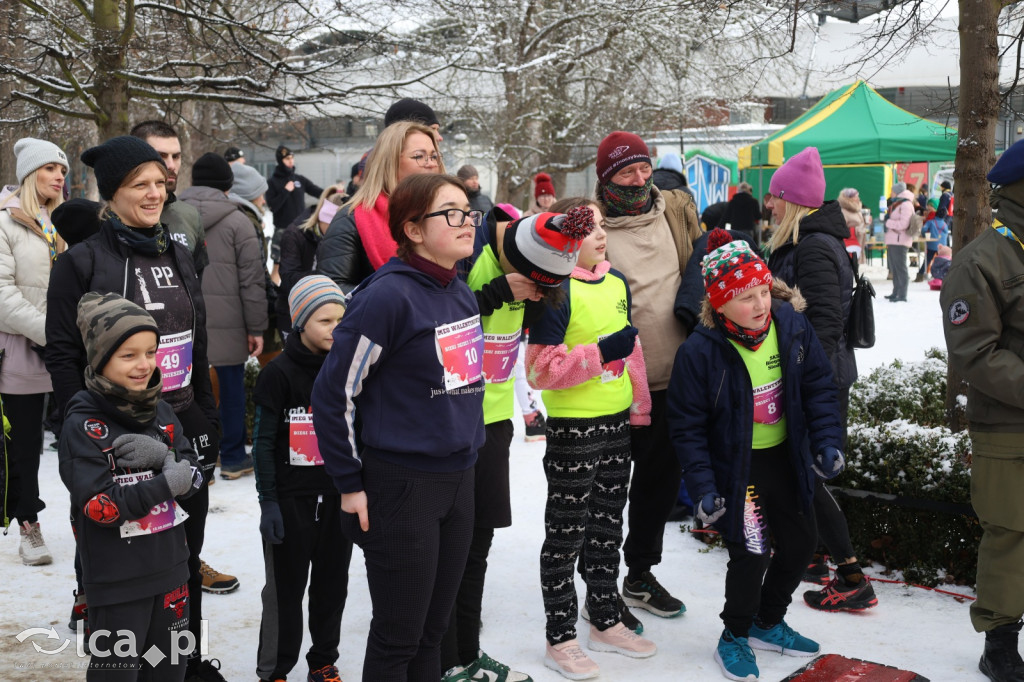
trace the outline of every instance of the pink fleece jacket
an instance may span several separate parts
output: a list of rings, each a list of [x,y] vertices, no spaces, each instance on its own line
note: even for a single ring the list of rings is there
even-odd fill
[[[907,233],[910,223],[911,217],[914,212],[913,206],[914,196],[908,189],[898,194],[896,198],[908,200],[891,209],[890,215],[886,223],[885,244],[910,247],[913,243],[913,239]]]
[[[600,375],[603,371],[598,343],[577,345],[570,351],[566,344],[544,345],[530,343],[527,347],[526,364],[529,384],[535,389],[546,390],[569,388],[583,383]],[[627,358],[628,371],[633,393],[633,400],[629,409],[630,426],[650,426],[651,399],[646,376],[646,369],[640,339],[638,335],[633,351]],[[595,281],[605,276],[611,267],[608,260],[598,264],[593,271],[576,266],[570,277],[582,281]]]

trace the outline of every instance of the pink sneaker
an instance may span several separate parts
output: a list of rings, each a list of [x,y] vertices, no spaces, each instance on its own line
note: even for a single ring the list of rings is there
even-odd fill
[[[636,634],[620,622],[610,628],[602,632],[592,625],[590,629],[590,635],[589,648],[595,651],[612,652],[635,658],[644,658],[652,656],[657,652],[657,647],[653,642]]]
[[[546,644],[545,666],[560,673],[565,677],[572,680],[583,680],[597,677],[599,673],[599,668],[595,662],[589,658],[579,645],[576,638],[556,645]]]

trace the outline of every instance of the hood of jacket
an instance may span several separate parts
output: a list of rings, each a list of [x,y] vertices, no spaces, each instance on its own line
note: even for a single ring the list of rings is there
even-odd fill
[[[799,225],[799,234],[801,238],[807,234],[814,232],[824,233],[838,238],[842,240],[849,237],[849,228],[839,203],[833,200],[824,203],[821,208],[803,218]]]
[[[659,168],[653,171],[653,182],[655,186],[662,190],[682,189],[688,186],[685,176],[673,169],[667,168]]]
[[[238,205],[234,202],[222,191],[208,187],[193,186],[182,192],[180,199],[196,208],[199,212],[204,228],[208,231],[215,226],[227,216],[239,209]]]
[[[773,278],[771,296],[774,301],[789,302],[796,312],[803,312],[806,308],[806,301],[797,287],[791,287],[778,278]],[[701,310],[699,316],[699,323],[712,330],[717,327],[713,309],[709,300],[706,295],[702,301]]]

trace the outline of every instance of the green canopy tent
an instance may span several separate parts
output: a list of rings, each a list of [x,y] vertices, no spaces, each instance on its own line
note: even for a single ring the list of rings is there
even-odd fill
[[[742,179],[751,184],[757,197],[767,193],[772,173],[787,159],[807,147],[817,147],[825,169],[826,199],[835,199],[842,188],[853,187],[859,190],[863,204],[874,211],[879,197],[886,196],[892,183],[894,164],[916,162],[949,162],[955,158],[957,133],[955,129],[924,119],[904,110],[885,99],[862,80],[833,91],[788,126],[752,145],[739,150],[738,163]]]

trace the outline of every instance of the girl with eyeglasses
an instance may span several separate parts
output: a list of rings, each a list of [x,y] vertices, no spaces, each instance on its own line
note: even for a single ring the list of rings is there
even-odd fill
[[[456,261],[471,255],[480,214],[471,210],[463,183],[455,177],[418,173],[400,182],[389,196],[389,231],[397,246],[395,255],[354,291],[312,393],[313,420],[326,470],[341,494],[342,532],[363,550],[373,611],[361,679],[368,682],[437,682],[441,677],[440,646],[465,565],[473,530],[474,467],[483,439],[483,375],[484,338],[476,297],[456,275]]]
[[[381,133],[368,157],[363,182],[355,194],[332,221],[317,251],[317,271],[331,278],[347,293],[385,264],[396,252],[397,246],[389,231],[389,207],[390,197],[401,181],[410,176],[420,174],[445,174],[445,169],[435,133],[431,128],[416,122],[400,121],[389,126]]]

